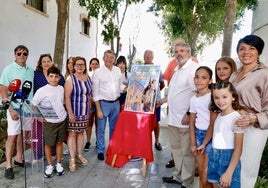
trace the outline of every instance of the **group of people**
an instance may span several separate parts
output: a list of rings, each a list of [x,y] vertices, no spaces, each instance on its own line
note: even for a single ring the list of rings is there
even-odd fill
[[[213,71],[207,66],[199,66],[191,57],[191,49],[189,45],[183,42],[176,43],[174,49],[176,66],[169,65],[164,74],[164,78],[168,78],[169,87],[167,100],[168,106],[168,120],[170,145],[174,162],[175,170],[172,176],[162,178],[163,182],[180,184],[183,187],[193,187],[195,171],[196,165],[199,174],[200,186],[204,188],[219,187],[245,188],[254,187],[257,178],[263,151],[267,140],[268,132],[268,111],[267,107],[268,69],[259,59],[264,47],[264,41],[259,37],[255,35],[248,35],[238,41],[237,48],[237,54],[242,66],[238,68],[232,57],[222,57],[217,61],[215,67],[216,81],[214,84],[212,78]],[[172,167],[172,161],[169,161],[166,167]]]
[[[267,141],[268,131],[268,75],[266,66],[259,61],[264,45],[264,41],[256,35],[247,35],[237,43],[237,52],[241,65],[238,69],[233,59],[229,57],[222,57],[215,64],[216,83],[213,83],[213,72],[208,66],[199,66],[196,59],[191,56],[191,49],[189,45],[181,41],[174,43],[174,60],[171,61],[163,75],[161,73],[159,81],[159,87],[156,92],[156,102],[155,109],[157,126],[154,131],[155,137],[154,147],[158,150],[163,150],[159,141],[160,127],[160,107],[166,101],[168,105],[168,116],[169,136],[172,158],[166,167],[176,167],[172,177],[162,177],[163,182],[179,184],[183,187],[193,187],[196,166],[199,174],[201,187],[254,187],[258,173],[263,150]],[[41,139],[44,134],[45,153],[47,164],[43,175],[48,178],[53,176],[55,171],[56,175],[62,176],[65,172],[61,162],[64,142],[68,145],[69,158],[69,170],[74,173],[77,169],[76,163],[87,166],[88,161],[83,155],[83,150],[88,151],[91,144],[92,126],[96,126],[96,137],[97,159],[104,161],[105,145],[105,129],[107,121],[109,121],[109,139],[111,138],[119,113],[124,107],[128,82],[130,74],[127,70],[126,58],[122,55],[116,60],[115,53],[109,50],[104,52],[103,59],[104,65],[102,66],[97,58],[91,59],[89,63],[89,71],[87,71],[86,59],[80,56],[67,58],[66,67],[66,74],[64,78],[59,69],[53,65],[52,57],[48,54],[42,54],[39,59],[35,71],[26,64],[29,53],[28,47],[19,44],[14,50],[15,61],[4,69],[0,78],[1,96],[4,103],[9,101],[9,84],[15,79],[19,79],[23,82],[28,81],[32,82],[34,87],[28,97],[34,106],[51,104],[58,118],[47,117],[35,119],[32,123],[28,118],[19,116],[19,104],[12,101],[7,110],[8,130],[8,136],[6,142],[6,163],[5,176],[8,180],[14,178],[12,159],[15,147],[17,151],[13,165],[24,167],[25,162],[22,156],[22,138],[21,127],[21,120],[25,133],[35,129],[33,137]],[[152,50],[146,50],[144,54],[145,65],[153,63],[153,54]],[[43,142],[34,147],[35,158],[42,158],[43,152],[38,150],[43,147]],[[166,99],[161,99],[160,90],[165,87],[164,78],[168,83],[168,93]],[[52,155],[56,155],[56,164],[53,165]],[[84,133],[86,133],[86,142],[84,142]]]
[[[66,73],[64,78],[59,69],[54,65],[50,54],[42,54],[39,59],[35,71],[27,64],[27,60],[29,53],[28,47],[19,44],[14,50],[14,55],[15,59],[13,63],[6,66],[2,73],[0,80],[1,90],[1,96],[3,103],[7,104],[8,135],[6,143],[6,162],[5,177],[12,180],[14,176],[13,166],[25,167],[25,163],[23,156],[23,147],[22,143],[32,130],[31,137],[39,141],[32,143],[33,157],[34,160],[41,159],[45,154],[47,165],[44,171],[44,177],[49,178],[55,174],[59,176],[63,175],[65,171],[61,163],[64,143],[68,145],[68,152],[70,156],[69,163],[69,170],[74,173],[77,169],[77,163],[83,165],[87,165],[88,161],[83,155],[83,146],[85,151],[89,151],[92,128],[95,122],[96,128],[96,144],[99,160],[104,160],[105,144],[105,128],[107,120],[109,118],[110,134],[111,138],[120,109],[120,103],[123,104],[129,75],[126,71],[126,61],[122,56],[118,61],[118,67],[114,65],[115,59],[115,53],[109,50],[105,51],[103,56],[104,66],[100,66],[100,61],[96,58],[91,59],[89,65],[89,73],[87,69],[86,59],[80,56],[68,58],[66,64]],[[53,108],[56,117],[38,117],[34,118],[20,117],[19,109],[21,103],[18,103],[10,97],[9,85],[15,79],[20,80],[23,84],[26,80],[33,85],[30,93],[28,99],[35,108],[42,106],[49,106]],[[16,148],[16,157],[15,155],[14,166],[11,161]],[[84,133],[86,132],[87,141],[84,144]],[[56,157],[55,165],[53,163],[52,156]]]

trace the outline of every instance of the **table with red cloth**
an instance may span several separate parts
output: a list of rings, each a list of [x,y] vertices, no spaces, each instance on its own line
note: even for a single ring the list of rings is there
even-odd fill
[[[111,140],[109,141],[109,145],[106,154],[106,163],[110,165],[114,162],[114,166],[118,167],[122,167],[130,160],[130,156],[133,157],[139,157],[145,159],[147,164],[154,160],[153,154],[152,143],[152,132],[156,125],[156,115],[154,114],[143,113],[128,111],[122,111],[119,115]],[[116,154],[116,160],[114,161],[112,160]]]

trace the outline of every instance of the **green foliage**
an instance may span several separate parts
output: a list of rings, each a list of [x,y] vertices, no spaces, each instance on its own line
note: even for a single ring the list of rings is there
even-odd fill
[[[268,142],[267,142],[264,150],[263,153],[260,165],[259,174],[260,177],[264,177],[268,178],[268,154],[267,156],[268,150]]]
[[[3,130],[2,123],[3,120],[6,120],[6,110],[2,107],[4,106],[0,105],[0,132],[4,131]]]
[[[172,0],[168,1],[164,0],[155,0],[153,6],[149,9],[157,15],[163,15],[163,20],[160,26],[166,36],[167,40],[170,42],[177,38],[183,38],[186,42],[190,44],[194,54],[200,51],[206,46],[215,41],[216,37],[220,35],[223,31],[224,27],[224,13],[225,1],[221,0],[208,1],[204,0]],[[239,0],[237,8],[237,19],[241,18],[244,14],[246,8],[253,9],[256,5],[258,0]],[[239,27],[239,21],[235,28],[238,29]]]
[[[101,32],[104,38],[104,43],[108,44],[112,42],[114,38],[119,37],[120,33],[121,22],[120,24],[118,21],[118,11],[120,7],[123,3],[127,6],[133,3],[143,2],[145,0],[78,0],[79,5],[87,8],[88,12],[88,17],[93,17],[97,18],[101,17],[100,20],[101,24],[104,26],[104,30]]]
[[[264,177],[258,177],[258,178],[255,184],[254,188],[267,188],[268,186],[268,180]]]

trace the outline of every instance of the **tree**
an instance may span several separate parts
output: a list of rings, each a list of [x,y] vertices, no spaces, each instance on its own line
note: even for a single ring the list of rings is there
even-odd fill
[[[143,0],[80,0],[78,1],[81,7],[82,6],[83,6],[87,8],[88,12],[88,17],[93,17],[97,18],[101,15],[101,20],[100,22],[103,26],[104,28],[101,33],[103,37],[103,40],[105,44],[110,45],[111,50],[113,50],[116,54],[117,57],[121,46],[120,41],[120,33],[123,23],[124,23],[125,15],[130,4],[134,3],[143,2]],[[120,9],[121,6],[124,6],[124,8]]]
[[[162,14],[163,18],[163,22],[160,25],[166,36],[168,41],[173,41],[174,39],[179,37],[184,39],[191,46],[192,50],[192,55],[194,55],[201,51],[205,46],[210,44],[223,32],[224,26],[224,13],[225,1],[219,0],[210,1],[202,0],[172,0],[168,1],[164,0],[155,0],[155,2],[151,8],[151,11],[155,12],[156,15]],[[236,16],[236,20],[242,17],[244,13],[245,8],[253,8],[256,4],[258,0],[242,0],[238,2]],[[239,28],[239,24],[235,28]]]
[[[57,66],[61,71],[62,69],[63,62],[63,58],[65,43],[65,39],[66,23],[68,18],[68,14],[69,0],[56,0],[57,5],[58,9],[58,13],[57,26],[55,43],[54,54],[54,61]]]
[[[236,20],[244,15],[245,10],[246,8],[250,9],[254,9],[257,5],[257,1],[240,0],[238,4],[237,1],[238,0],[226,0],[225,7],[224,27],[223,34],[223,38],[222,51],[221,55],[224,56],[230,56],[231,54],[231,50],[233,34],[235,30],[238,29],[240,24],[235,24]],[[236,27],[238,28],[235,29],[235,26]],[[239,8],[236,7],[239,6]]]
[[[225,9],[224,25],[223,36],[222,52],[221,55],[224,56],[229,56],[231,55],[231,51],[232,41],[234,29],[234,24],[236,20],[236,14],[237,0],[226,0]]]

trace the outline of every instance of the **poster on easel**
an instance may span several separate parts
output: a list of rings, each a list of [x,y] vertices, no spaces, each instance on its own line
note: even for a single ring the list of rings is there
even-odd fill
[[[160,67],[159,65],[133,65],[131,69],[131,75],[129,81],[127,93],[124,110],[129,111],[137,112],[141,112],[153,114],[155,109],[156,97],[157,94],[159,85]]]

